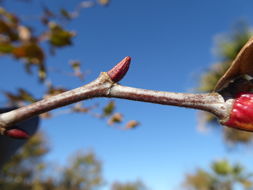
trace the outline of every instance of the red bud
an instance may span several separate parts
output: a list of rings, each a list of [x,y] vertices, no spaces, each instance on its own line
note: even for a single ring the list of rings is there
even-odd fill
[[[251,93],[240,93],[235,99],[231,110],[229,119],[226,121],[221,123],[229,127],[253,132],[253,94]]]
[[[11,137],[11,138],[20,139],[25,139],[29,138],[29,136],[27,132],[21,129],[13,128],[15,129],[10,129],[5,131],[5,135]]]
[[[127,56],[109,71],[107,73],[113,82],[117,82],[121,80],[124,77],[128,70],[130,65],[131,59],[131,57],[129,56]]]

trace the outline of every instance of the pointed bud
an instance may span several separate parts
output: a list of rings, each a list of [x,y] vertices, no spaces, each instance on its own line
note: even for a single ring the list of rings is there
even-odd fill
[[[222,124],[232,128],[253,132],[253,94],[251,93],[240,93],[235,99],[231,109],[229,118],[227,121],[223,121],[221,122]]]
[[[128,70],[130,65],[131,59],[131,57],[127,56],[109,71],[107,73],[113,82],[117,82],[121,80],[124,77]]]
[[[29,137],[28,133],[25,131],[21,129],[16,128],[12,129],[6,130],[4,134],[7,136],[12,137],[10,138],[21,139],[28,139]]]

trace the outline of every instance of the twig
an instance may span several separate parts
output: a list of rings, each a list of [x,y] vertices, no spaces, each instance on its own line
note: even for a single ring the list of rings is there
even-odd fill
[[[83,100],[99,97],[105,97],[109,98],[113,97],[118,98],[152,103],[184,107],[197,109],[207,111],[217,116],[220,120],[224,120],[228,119],[232,103],[232,101],[224,101],[223,97],[217,93],[198,94],[180,93],[158,91],[135,88],[120,85],[116,83],[122,79],[126,73],[129,67],[131,59],[130,57],[126,57],[111,70],[110,71],[101,73],[98,78],[86,85],[51,97],[46,98],[37,102],[6,113],[0,114],[0,131],[3,135],[8,128],[17,123],[43,113],[57,108],[77,102]]]

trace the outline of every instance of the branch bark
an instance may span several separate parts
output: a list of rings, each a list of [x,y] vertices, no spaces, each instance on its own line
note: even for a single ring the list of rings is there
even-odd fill
[[[100,97],[113,98],[111,97],[137,101],[154,103],[159,104],[177,106],[203,110],[212,113],[221,120],[226,120],[228,119],[232,103],[231,101],[225,101],[222,96],[217,93],[196,94],[184,93],[179,93],[158,91],[122,86],[116,83],[123,78],[127,71],[131,60],[130,57],[126,57],[110,71],[101,73],[98,78],[86,85],[42,100],[32,104],[1,114],[0,115],[0,132],[3,134],[12,126],[17,123],[25,120],[45,112],[67,105],[83,100]]]

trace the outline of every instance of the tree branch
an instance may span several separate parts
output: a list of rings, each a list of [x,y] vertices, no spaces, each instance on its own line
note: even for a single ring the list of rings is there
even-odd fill
[[[180,93],[158,91],[141,89],[118,85],[117,82],[123,78],[129,67],[131,59],[130,57],[126,57],[111,70],[106,73],[104,72],[95,80],[84,86],[59,94],[55,96],[49,97],[37,102],[6,113],[0,114],[0,131],[3,135],[10,127],[19,122],[51,110],[67,105],[83,100],[99,97],[105,97],[112,98],[110,97],[125,99],[152,103],[177,106],[197,109],[207,111],[214,114],[216,116],[221,120],[225,120],[229,117],[232,101],[224,101],[223,97],[217,93],[198,94]]]

